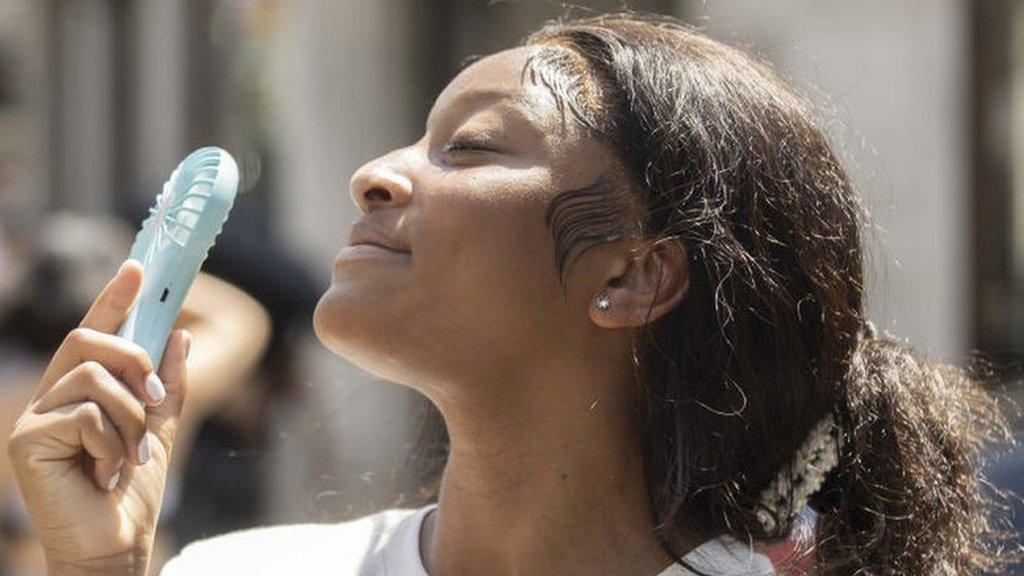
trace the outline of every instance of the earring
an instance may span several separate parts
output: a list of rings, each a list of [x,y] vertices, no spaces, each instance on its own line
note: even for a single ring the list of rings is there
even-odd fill
[[[607,294],[602,294],[598,296],[596,302],[596,306],[599,310],[606,311],[610,309],[611,305],[611,301]]]

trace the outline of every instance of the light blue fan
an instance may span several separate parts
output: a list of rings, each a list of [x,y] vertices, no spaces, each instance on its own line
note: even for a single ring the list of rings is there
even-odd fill
[[[215,147],[205,147],[195,151],[185,158],[172,173],[136,237],[130,257],[141,262],[144,269],[144,278],[139,296],[118,334],[123,337],[142,346],[149,354],[155,367],[159,367],[168,337],[183,301],[224,224],[235,198],[239,179],[237,164],[225,150]]]

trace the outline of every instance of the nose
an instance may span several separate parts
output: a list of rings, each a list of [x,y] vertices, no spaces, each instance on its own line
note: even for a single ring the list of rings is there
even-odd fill
[[[369,162],[358,169],[352,176],[349,187],[351,198],[363,213],[367,213],[375,209],[405,206],[411,198],[412,180],[404,174],[400,163],[396,161],[394,153]]]

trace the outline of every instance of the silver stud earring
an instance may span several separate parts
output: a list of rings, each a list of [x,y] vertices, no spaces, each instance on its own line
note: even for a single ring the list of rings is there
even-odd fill
[[[601,294],[596,301],[596,306],[599,310],[606,311],[610,309],[611,305],[611,301],[607,294]]]

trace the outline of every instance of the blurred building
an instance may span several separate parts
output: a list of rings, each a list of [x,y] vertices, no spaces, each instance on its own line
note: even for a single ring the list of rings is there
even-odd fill
[[[467,57],[511,46],[544,20],[565,13],[559,5],[543,0],[492,2],[477,0],[3,0],[0,4],[0,224],[29,226],[39,215],[56,209],[104,213],[131,201],[148,201],[181,156],[201,144],[216,143],[236,153],[244,170],[240,215],[269,240],[300,258],[324,285],[330,262],[357,216],[348,196],[348,178],[359,165],[385,151],[418,138],[432,100]],[[869,236],[870,313],[879,327],[904,336],[934,356],[958,359],[975,347],[999,355],[1011,368],[1024,357],[1024,2],[1009,0],[845,0],[650,0],[629,3],[634,9],[679,15],[719,39],[745,47],[769,61],[821,106],[821,116],[873,214],[875,226]],[[344,518],[390,503],[396,494],[386,478],[414,437],[417,395],[397,386],[382,385],[322,351],[310,338],[303,357],[311,372],[303,396],[280,403],[269,424],[276,439],[268,521]],[[619,9],[620,1],[586,2],[571,14]]]

